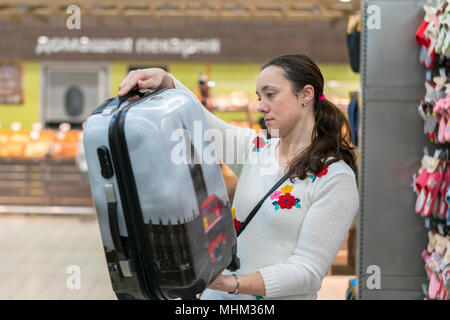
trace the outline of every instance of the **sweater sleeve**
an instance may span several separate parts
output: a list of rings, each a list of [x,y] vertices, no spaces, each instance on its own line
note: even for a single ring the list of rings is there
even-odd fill
[[[359,199],[354,173],[345,171],[341,171],[323,179],[318,179],[312,197],[312,203],[303,221],[294,253],[286,261],[260,269],[259,271],[264,281],[266,290],[266,298],[273,298],[310,293],[315,293],[320,290],[323,278],[326,274],[343,243],[355,217],[359,206]]]
[[[219,118],[207,110],[193,93],[172,75],[168,74],[173,80],[176,88],[184,91],[190,94],[194,99],[199,107],[203,111],[208,127],[217,130],[213,133],[214,139],[214,145],[218,159],[229,166],[233,173],[238,177],[248,155],[252,139],[254,139],[257,134],[255,130],[248,128],[243,128],[229,124]]]

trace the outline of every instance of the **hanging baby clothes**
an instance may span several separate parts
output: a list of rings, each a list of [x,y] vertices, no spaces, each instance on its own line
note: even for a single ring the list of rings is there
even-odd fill
[[[351,68],[355,73],[359,73],[360,65],[360,31],[361,27],[360,20],[360,15],[356,16],[350,16],[349,18],[346,39],[347,39],[347,43],[349,55],[350,64]]]
[[[348,107],[348,117],[352,130],[352,143],[354,146],[358,146],[359,116],[358,95],[356,94],[352,96],[350,103]]]

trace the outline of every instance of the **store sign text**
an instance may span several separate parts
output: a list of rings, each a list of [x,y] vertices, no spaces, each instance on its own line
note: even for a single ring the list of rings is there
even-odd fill
[[[184,58],[188,58],[190,55],[199,54],[219,54],[221,49],[221,44],[220,40],[216,38],[204,39],[198,39],[188,38],[184,39],[176,38],[137,38],[135,41],[132,37],[122,38],[105,38],[71,37],[53,37],[39,36],[34,52],[38,55],[46,54],[46,55],[62,53],[93,54],[174,54],[180,55]]]

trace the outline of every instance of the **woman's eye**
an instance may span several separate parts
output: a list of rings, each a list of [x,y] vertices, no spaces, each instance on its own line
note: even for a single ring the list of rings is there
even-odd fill
[[[269,98],[273,96],[275,94],[273,93],[269,93],[271,92],[267,93],[267,97]]]

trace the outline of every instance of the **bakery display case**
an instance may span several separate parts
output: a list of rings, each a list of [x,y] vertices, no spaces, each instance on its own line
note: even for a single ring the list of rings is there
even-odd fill
[[[24,212],[23,207],[32,207],[32,213],[48,212],[50,207],[52,212],[63,212],[68,210],[54,210],[54,207],[77,207],[84,208],[93,206],[86,172],[80,169],[76,161],[82,137],[82,130],[71,130],[66,128],[65,130],[0,130],[0,213],[15,212],[15,207],[20,206]]]

